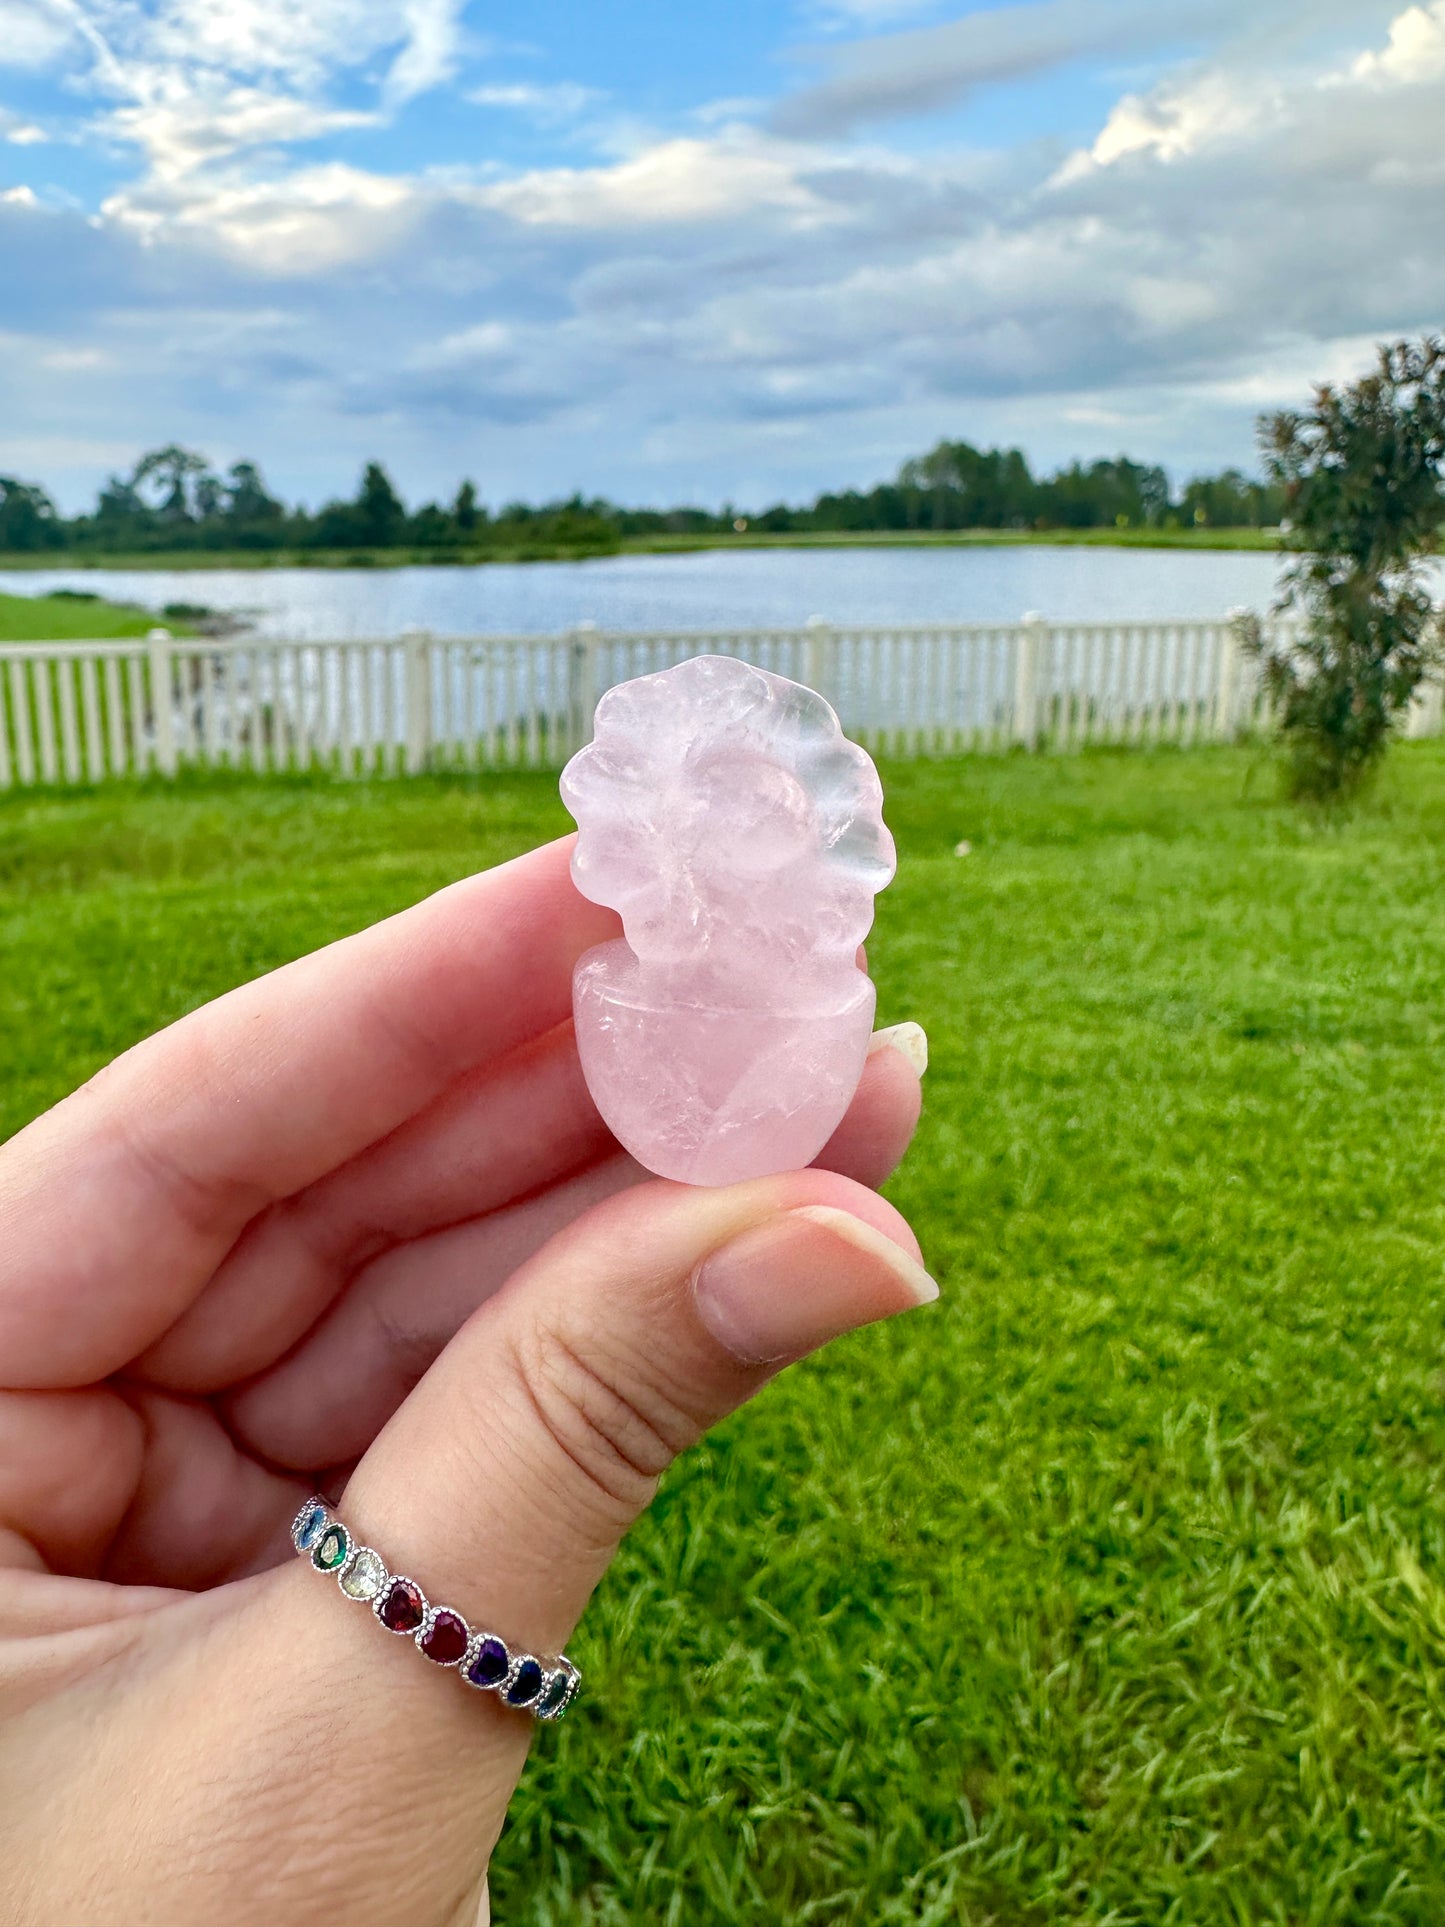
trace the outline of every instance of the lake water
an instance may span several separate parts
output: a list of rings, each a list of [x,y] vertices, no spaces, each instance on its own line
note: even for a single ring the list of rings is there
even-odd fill
[[[0,589],[27,595],[69,586],[156,608],[186,601],[247,616],[261,635],[300,641],[392,636],[416,627],[441,635],[556,633],[588,620],[606,629],[646,632],[799,626],[816,614],[840,625],[911,622],[1011,622],[1034,610],[1055,621],[1115,621],[1222,617],[1235,607],[1265,608],[1274,593],[1280,560],[1268,553],[1021,546],[826,550],[716,550],[674,555],[634,555],[574,562],[383,569],[292,569],[163,571],[66,569],[0,572]]]

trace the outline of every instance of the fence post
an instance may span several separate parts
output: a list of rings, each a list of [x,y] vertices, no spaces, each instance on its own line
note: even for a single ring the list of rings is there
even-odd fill
[[[815,613],[807,619],[804,646],[804,671],[802,680],[807,686],[820,694],[827,694],[823,687],[827,668],[828,645],[831,638],[831,627],[826,617]]]
[[[431,635],[428,631],[412,630],[404,633],[406,706],[405,770],[407,774],[419,774],[427,768],[431,743]]]
[[[1029,612],[1024,615],[1018,631],[1016,647],[1012,731],[1012,740],[1031,750],[1037,747],[1038,738],[1039,676],[1048,642],[1048,630],[1043,616],[1037,612]]]
[[[591,741],[595,708],[598,700],[597,679],[598,624],[585,619],[577,624],[571,634],[569,660],[569,700],[572,748],[581,748]]]
[[[1220,636],[1212,735],[1216,740],[1227,741],[1233,736],[1238,684],[1239,646],[1236,626],[1242,611],[1230,610]]]
[[[177,768],[175,730],[172,643],[171,632],[163,627],[148,631],[150,689],[153,719],[154,753],[157,769],[166,776],[174,776]]]

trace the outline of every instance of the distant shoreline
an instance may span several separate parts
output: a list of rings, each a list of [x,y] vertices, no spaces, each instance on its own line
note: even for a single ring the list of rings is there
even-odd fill
[[[608,546],[450,549],[383,549],[240,551],[185,550],[118,554],[74,550],[0,555],[0,573],[111,570],[165,573],[224,570],[449,567],[589,560],[631,555],[767,549],[858,549],[1018,547],[1091,547],[1158,550],[1266,552],[1280,549],[1279,531],[1272,529],[1094,529],[812,532],[755,532],[630,537]]]

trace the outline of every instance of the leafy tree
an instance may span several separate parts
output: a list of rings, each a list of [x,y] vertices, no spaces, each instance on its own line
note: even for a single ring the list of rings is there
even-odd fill
[[[1185,525],[1225,528],[1256,527],[1277,527],[1284,514],[1284,491],[1278,484],[1245,477],[1238,469],[1230,468],[1215,477],[1197,477],[1186,485],[1180,500],[1180,516]]]
[[[1170,492],[1166,474],[1160,467],[1140,464],[1122,456],[1114,460],[1099,460],[1085,468],[1077,462],[1039,486],[1036,525],[1048,527],[1155,526],[1162,523],[1170,507]]]
[[[404,504],[396,492],[384,467],[376,462],[368,462],[365,467],[356,503],[358,538],[362,545],[381,548],[398,544],[405,534],[407,515]]]
[[[287,511],[282,503],[271,495],[256,464],[243,460],[235,462],[228,471],[215,539],[222,543],[253,549],[282,546],[287,536]]]
[[[130,488],[162,524],[195,523],[218,511],[223,490],[205,457],[174,444],[151,451],[140,458],[130,479]]]
[[[948,528],[1024,526],[1032,517],[1037,486],[1023,455],[1018,449],[982,451],[965,442],[942,441],[926,455],[903,464],[896,486],[909,501],[908,526]]]
[[[1270,639],[1256,619],[1242,624],[1244,645],[1257,657],[1274,703],[1293,793],[1324,801],[1348,796],[1374,769],[1387,748],[1392,730],[1438,655],[1442,631],[1426,586],[1425,563],[1437,546],[1445,505],[1445,338],[1382,346],[1375,371],[1344,388],[1319,387],[1310,410],[1263,417],[1259,431],[1269,473],[1284,492],[1289,515],[1286,542],[1299,558],[1288,571],[1277,613],[1302,617],[1301,629]]]
[[[410,518],[407,528],[407,539],[415,545],[425,547],[443,547],[455,542],[457,534],[454,518],[435,503],[429,502],[417,509]]]
[[[243,460],[233,464],[228,472],[224,512],[230,522],[242,525],[273,524],[283,521],[286,512],[283,504],[271,495],[256,464]]]
[[[463,481],[458,490],[452,509],[452,519],[458,532],[464,537],[472,535],[482,517],[478,510],[477,492],[473,483],[469,479]]]
[[[65,532],[52,500],[40,487],[0,474],[0,551],[34,552],[61,546],[65,539]]]

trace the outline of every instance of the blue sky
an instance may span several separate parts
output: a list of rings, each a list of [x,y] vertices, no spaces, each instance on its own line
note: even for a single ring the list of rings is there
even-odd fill
[[[1185,473],[1251,459],[1253,416],[1364,364],[1374,337],[1445,325],[1445,0],[1052,0],[966,8],[936,0],[736,0],[726,9],[532,0],[0,0],[0,470],[44,481],[71,507],[154,442],[178,438],[223,462],[252,455],[282,492],[314,501],[349,489],[364,458],[382,456],[410,498],[448,494],[469,474],[491,501],[593,490],[636,501],[767,502],[880,478],[943,435],[1021,443],[1038,463],[1127,450]]]

